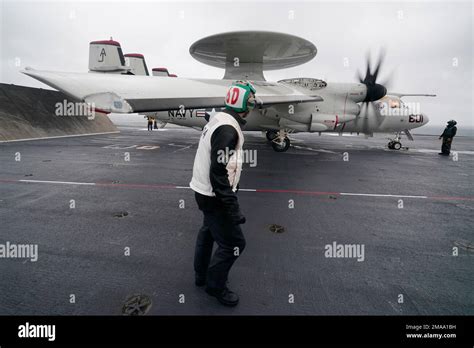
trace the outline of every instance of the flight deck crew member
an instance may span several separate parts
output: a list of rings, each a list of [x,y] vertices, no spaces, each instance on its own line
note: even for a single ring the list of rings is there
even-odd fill
[[[153,129],[153,117],[151,116],[144,116],[146,119],[147,117],[148,131],[152,131]]]
[[[439,155],[443,155],[447,156],[451,153],[450,152],[452,141],[457,132],[457,128],[455,125],[458,123],[454,120],[449,120],[451,121],[448,121],[447,125],[443,132],[439,138],[439,139],[443,138],[442,146]]]
[[[199,231],[196,242],[194,262],[195,276],[195,285],[200,286],[206,285],[206,292],[210,295],[216,297],[221,304],[228,306],[234,306],[238,304],[239,298],[237,294],[227,288],[228,275],[232,265],[245,248],[246,242],[240,225],[245,223],[246,219],[241,212],[236,194],[240,177],[242,165],[242,146],[244,142],[244,138],[241,128],[246,123],[244,119],[255,106],[255,89],[249,82],[239,81],[229,88],[225,100],[226,109],[213,115],[208,124],[204,127],[199,143],[194,163],[192,179],[189,186],[195,191],[195,198],[199,208],[204,213],[203,224]],[[217,243],[217,249],[212,256],[213,242]]]

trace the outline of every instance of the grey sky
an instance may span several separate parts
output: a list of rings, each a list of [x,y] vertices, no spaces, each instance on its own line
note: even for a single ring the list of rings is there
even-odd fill
[[[202,37],[222,32],[238,30],[265,30],[289,33],[308,39],[316,45],[319,53],[312,61],[301,66],[284,70],[266,72],[267,80],[273,80],[301,76],[323,78],[330,82],[356,82],[356,70],[365,71],[365,55],[369,49],[375,59],[380,47],[386,47],[387,55],[382,72],[381,80],[394,71],[389,91],[400,92],[437,93],[436,99],[421,99],[421,110],[429,115],[432,125],[443,125],[447,119],[455,118],[461,127],[473,127],[473,5],[471,1],[461,2],[446,1],[438,2],[265,2],[261,1],[231,2],[164,2],[110,1],[104,2],[50,1],[40,2],[0,0],[1,41],[0,48],[1,63],[0,82],[46,88],[44,85],[18,72],[22,67],[31,66],[37,69],[67,71],[87,71],[89,41],[113,38],[121,43],[124,53],[143,53],[149,67],[166,67],[181,77],[222,78],[223,70],[206,66],[194,60],[188,53],[189,45]],[[345,57],[349,62],[348,68],[343,65]]]

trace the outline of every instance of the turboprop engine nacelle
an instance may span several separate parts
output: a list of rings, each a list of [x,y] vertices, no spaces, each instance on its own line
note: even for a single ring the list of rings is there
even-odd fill
[[[312,115],[310,129],[311,132],[317,132],[335,130],[338,125],[342,123],[351,121],[355,119],[357,115],[353,115],[347,114],[343,115],[331,114],[313,113]]]

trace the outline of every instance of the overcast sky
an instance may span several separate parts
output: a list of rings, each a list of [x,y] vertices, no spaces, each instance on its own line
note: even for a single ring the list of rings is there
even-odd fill
[[[421,99],[421,110],[429,115],[432,125],[444,125],[447,119],[456,118],[460,127],[474,127],[473,86],[473,6],[471,1],[459,2],[449,1],[427,2],[268,2],[260,1],[206,2],[106,1],[102,2],[84,1],[34,1],[0,0],[1,41],[0,48],[1,65],[0,82],[39,87],[44,85],[17,72],[26,66],[47,70],[87,72],[88,63],[88,45],[90,41],[113,38],[121,43],[124,53],[144,53],[149,68],[164,66],[181,77],[222,78],[223,70],[207,66],[194,60],[189,53],[189,46],[199,38],[222,32],[240,30],[264,30],[288,33],[310,40],[318,48],[318,54],[312,61],[295,68],[266,72],[266,79],[271,80],[301,76],[323,78],[329,82],[356,82],[356,70],[365,71],[366,53],[370,50],[374,58],[382,46],[386,48],[387,54],[381,80],[393,71],[389,92],[434,93],[439,97],[432,99]],[[346,57],[350,65],[343,66]]]

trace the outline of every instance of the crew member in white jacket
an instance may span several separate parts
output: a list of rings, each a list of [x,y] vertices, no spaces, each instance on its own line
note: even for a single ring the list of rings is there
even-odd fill
[[[227,288],[228,274],[234,262],[241,254],[245,247],[246,242],[240,226],[247,221],[240,210],[237,197],[238,185],[242,167],[242,146],[244,142],[244,138],[241,128],[247,123],[244,119],[255,105],[255,88],[248,82],[238,81],[229,88],[225,100],[226,109],[215,114],[203,129],[194,162],[193,175],[190,186],[195,192],[196,201],[204,216],[204,221],[197,238],[194,258],[195,282],[197,286],[206,286],[206,292],[210,295],[215,297],[223,304],[227,306],[234,306],[238,304],[239,299],[238,295]],[[217,249],[212,256],[213,242],[217,242]]]

